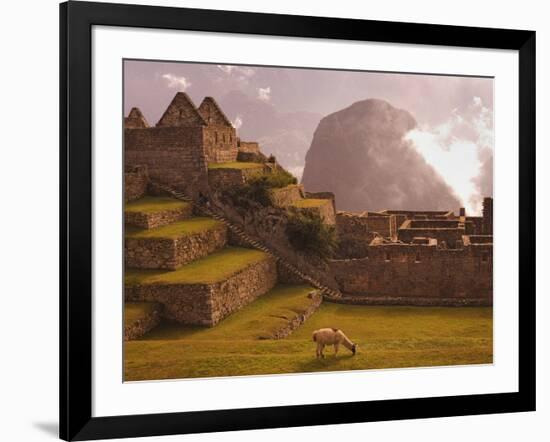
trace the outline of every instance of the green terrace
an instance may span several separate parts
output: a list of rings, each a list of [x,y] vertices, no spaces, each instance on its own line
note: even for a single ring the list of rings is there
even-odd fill
[[[124,318],[125,326],[130,326],[140,319],[144,319],[152,313],[160,306],[156,303],[150,302],[126,302],[124,308]]]
[[[226,280],[233,275],[243,270],[249,266],[267,259],[269,255],[261,251],[245,248],[227,247],[198,260],[191,262],[174,271],[156,270],[126,269],[125,284],[128,287],[136,285],[153,284],[210,284]]]
[[[209,169],[247,169],[262,168],[265,166],[261,163],[248,162],[232,161],[234,162],[214,163],[209,163],[208,166]]]
[[[308,208],[321,207],[331,201],[327,199],[315,199],[311,198],[313,199],[305,199],[299,200],[293,203],[292,205],[299,208]]]
[[[151,229],[142,229],[131,226],[126,226],[125,235],[126,238],[139,239],[153,238],[158,239],[174,239],[189,235],[191,235],[217,228],[224,224],[221,222],[210,218],[202,217],[193,217],[195,218],[190,218],[157,228]]]
[[[125,204],[125,212],[157,213],[158,212],[168,211],[185,208],[191,205],[189,203],[168,197],[158,197],[146,196],[140,199]]]

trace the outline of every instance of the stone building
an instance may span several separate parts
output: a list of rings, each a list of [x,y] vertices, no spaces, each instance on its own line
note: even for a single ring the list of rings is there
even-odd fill
[[[178,92],[154,127],[150,127],[139,109],[134,107],[124,121],[125,167],[146,166],[152,180],[194,193],[208,188],[208,163],[236,162],[239,151],[239,145],[243,144],[243,150],[249,153],[258,144],[242,142],[238,140],[235,128],[212,97],[205,97],[198,109],[185,92]]]
[[[342,292],[355,297],[389,302],[397,299],[401,303],[459,305],[469,304],[478,305],[492,305],[493,271],[492,198],[484,198],[483,217],[468,217],[462,207],[457,217],[453,212],[425,212],[385,210],[374,216],[368,212],[360,213],[338,212],[336,220],[341,243],[338,258],[331,261],[330,266]],[[394,228],[397,224],[397,236]],[[377,221],[369,224],[370,220]]]

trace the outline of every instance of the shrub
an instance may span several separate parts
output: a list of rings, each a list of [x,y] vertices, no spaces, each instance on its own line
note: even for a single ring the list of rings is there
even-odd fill
[[[270,173],[263,173],[259,175],[251,177],[245,184],[228,189],[225,193],[231,200],[233,205],[247,209],[253,209],[252,201],[265,207],[271,205],[271,200],[270,189],[286,187],[291,184],[297,184],[297,179],[292,175],[281,168]]]
[[[251,178],[247,183],[254,184],[260,181],[260,185],[268,189],[279,188],[285,187],[293,184],[297,184],[297,179],[290,173],[283,169],[277,169],[270,173],[265,173]]]
[[[294,248],[303,252],[315,254],[324,259],[332,257],[337,247],[337,240],[335,227],[324,224],[321,216],[316,212],[301,212],[290,215],[287,226],[286,231],[289,242]]]

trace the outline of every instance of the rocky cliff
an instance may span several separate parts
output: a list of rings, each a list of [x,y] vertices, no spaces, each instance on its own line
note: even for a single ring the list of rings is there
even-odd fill
[[[451,188],[439,174],[427,163],[410,142],[403,139],[404,135],[418,125],[412,115],[406,111],[395,108],[385,101],[376,99],[370,99],[357,102],[347,108],[329,115],[321,120],[315,132],[311,146],[307,154],[302,182],[307,191],[330,191],[335,193],[337,209],[342,210],[380,210],[386,208],[399,208],[405,210],[434,210],[457,209],[461,203]]]

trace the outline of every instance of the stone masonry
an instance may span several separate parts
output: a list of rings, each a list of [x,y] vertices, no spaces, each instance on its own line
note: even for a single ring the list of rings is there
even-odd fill
[[[190,204],[181,207],[173,209],[154,212],[143,212],[125,211],[125,224],[146,229],[150,229],[160,227],[189,217],[192,213],[192,205]]]
[[[227,229],[222,223],[218,223],[215,227],[196,233],[182,235],[176,238],[137,238],[127,237],[125,240],[125,250],[126,266],[130,268],[153,269],[161,269],[174,270],[190,262],[208,255],[225,246],[227,242]]]
[[[136,166],[125,171],[124,177],[125,187],[125,202],[129,202],[140,198],[145,195],[149,181],[148,173],[146,166]]]
[[[214,326],[221,320],[268,291],[273,288],[277,280],[276,262],[273,258],[267,256],[264,260],[254,263],[223,281],[209,284],[154,284],[126,287],[125,294],[126,301],[137,301],[158,302],[164,305],[164,315],[167,319],[191,325]]]

